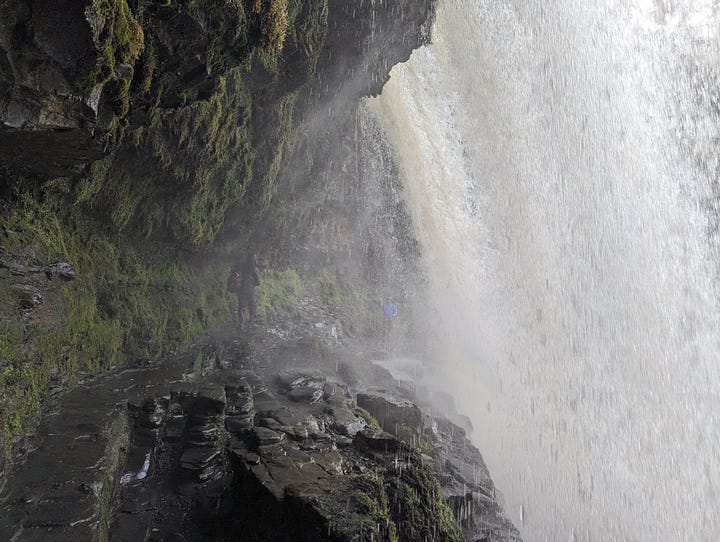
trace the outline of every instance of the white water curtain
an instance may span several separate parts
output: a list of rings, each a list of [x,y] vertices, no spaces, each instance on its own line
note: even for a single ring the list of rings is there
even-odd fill
[[[432,45],[416,51],[408,62],[395,68],[381,96],[370,102],[398,156],[408,208],[421,244],[432,299],[428,314],[438,320],[443,354],[436,363],[464,413],[478,426],[474,436],[506,501],[508,511],[527,541],[720,540],[720,337],[717,224],[719,108],[718,8],[709,0],[553,0],[440,0]]]

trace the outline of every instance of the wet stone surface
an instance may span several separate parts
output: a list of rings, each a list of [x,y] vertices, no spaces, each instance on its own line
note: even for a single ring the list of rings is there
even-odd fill
[[[103,522],[109,516],[111,502],[121,475],[120,466],[127,461],[139,462],[141,469],[145,454],[139,459],[127,454],[130,433],[128,419],[128,390],[142,389],[142,395],[162,394],[168,382],[178,379],[187,361],[181,358],[162,365],[125,371],[102,379],[81,384],[65,396],[60,404],[42,420],[35,441],[35,449],[28,453],[23,464],[18,465],[0,496],[0,539],[21,542],[39,540],[76,541],[93,540],[103,528]],[[158,422],[154,408],[139,402],[146,412],[148,426]]]
[[[430,419],[415,405],[406,387],[398,387],[390,375],[340,345],[322,362],[306,356],[307,369],[302,368],[303,342],[295,353],[292,340],[269,339],[259,330],[254,337],[211,339],[183,358],[155,367],[119,374],[80,388],[66,397],[58,416],[47,417],[38,449],[12,480],[3,503],[0,539],[91,541],[102,535],[115,542],[176,541],[313,541],[390,540],[399,535],[401,541],[423,541],[421,533],[435,528],[439,540],[483,540],[493,541],[520,540],[495,499],[494,487],[479,453],[468,441],[464,430],[444,418]],[[367,413],[358,410],[360,404],[385,428],[369,427]],[[127,421],[122,432],[110,430],[119,415]],[[199,351],[204,362],[200,371],[189,371]],[[313,390],[310,399],[297,400],[297,390]],[[408,529],[408,513],[418,525]],[[351,382],[344,380],[352,363]]]

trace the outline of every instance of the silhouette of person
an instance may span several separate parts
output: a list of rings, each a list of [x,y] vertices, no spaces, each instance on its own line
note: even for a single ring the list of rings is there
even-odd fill
[[[398,313],[398,310],[396,306],[393,302],[391,297],[387,297],[385,304],[381,302],[381,306],[383,310],[384,318],[384,328],[386,333],[392,330],[393,322]]]
[[[251,322],[255,319],[257,304],[256,288],[260,283],[260,271],[258,265],[256,253],[250,253],[244,262],[239,263],[234,270],[235,276],[239,275],[240,285],[237,292],[238,306],[238,326],[242,328],[244,317],[244,312],[246,308],[249,316],[248,321]]]

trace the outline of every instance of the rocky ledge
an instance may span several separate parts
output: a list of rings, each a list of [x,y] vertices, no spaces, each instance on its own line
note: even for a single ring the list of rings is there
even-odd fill
[[[169,541],[173,540],[318,541],[517,541],[519,534],[503,513],[483,459],[468,439],[465,430],[447,419],[423,413],[413,390],[356,348],[341,344],[338,338],[270,330],[254,331],[241,338],[211,339],[174,361],[84,384],[66,397],[58,415],[43,422],[38,450],[28,452],[28,459],[9,482],[4,499],[0,536],[14,541],[53,540]]]

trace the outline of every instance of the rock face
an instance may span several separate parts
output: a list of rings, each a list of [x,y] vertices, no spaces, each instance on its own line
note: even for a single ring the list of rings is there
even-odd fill
[[[380,426],[405,441],[414,445],[422,441],[424,428],[423,416],[419,408],[411,401],[380,392],[360,393],[356,397],[358,406],[368,411],[378,422]]]
[[[222,383],[205,385],[194,393],[172,393],[166,397],[146,400],[133,409],[134,429],[129,458],[135,458],[127,468],[121,493],[117,526],[111,533],[111,540],[136,541],[182,537],[187,540],[297,541],[403,540],[420,542],[432,527],[440,540],[462,541],[461,533],[444,501],[438,483],[418,453],[392,435],[376,429],[362,429],[366,425],[361,416],[352,412],[355,402],[344,394],[344,386],[326,387],[327,377],[317,369],[292,368],[268,379],[239,357],[223,375]],[[313,400],[298,401],[293,393],[301,388],[320,392]],[[407,518],[414,514],[411,529]]]
[[[430,40],[430,29],[434,15],[435,0],[408,0],[352,3],[341,0],[328,0],[329,20],[326,47],[319,61],[321,85],[324,96],[335,97],[340,93],[348,97],[373,96],[379,94],[388,78],[393,65],[408,60],[411,51]]]
[[[18,436],[32,431],[52,374],[73,383],[81,370],[99,371],[161,355],[199,335],[229,305],[212,278],[197,273],[199,267],[222,270],[228,245],[238,245],[237,231],[259,245],[276,246],[283,259],[316,262],[316,270],[334,264],[333,254],[353,255],[342,268],[359,271],[366,237],[359,229],[352,246],[345,235],[356,228],[343,195],[353,193],[353,211],[369,199],[351,186],[348,157],[336,161],[330,147],[356,148],[353,142],[335,136],[352,133],[356,97],[376,92],[393,64],[406,58],[419,43],[432,13],[432,2],[361,2],[351,11],[347,2],[254,0],[173,2],[142,0],[93,1],[7,0],[0,3],[0,258],[8,262],[37,243],[47,256],[18,260],[38,267],[65,257],[78,268],[79,280],[71,288],[52,282],[52,293],[39,286],[5,293],[2,283],[10,270],[0,268],[0,322],[17,317],[15,297],[22,297],[22,321],[9,340],[15,365],[34,368],[30,379],[19,368],[17,378],[0,382],[0,424],[13,429],[0,436],[0,470],[8,466]],[[273,7],[290,6],[280,55],[267,18]],[[320,102],[329,97],[333,108],[343,116],[318,123]],[[178,248],[191,250],[181,254],[182,277],[166,270],[177,263]],[[294,392],[300,402],[317,399],[309,389]],[[326,184],[339,170],[345,172],[340,188]],[[319,181],[310,191],[295,176]],[[301,236],[317,233],[310,252]],[[266,214],[274,216],[274,225],[256,223]],[[387,231],[383,222],[369,219],[378,230]],[[35,342],[54,354],[41,356]],[[331,336],[337,327],[334,323],[324,331]],[[137,298],[150,307],[137,310]],[[354,85],[366,78],[372,85]]]
[[[347,352],[346,347],[329,348],[327,363],[308,356],[302,342],[258,331],[249,341],[212,342],[169,363],[126,372],[87,384],[66,397],[56,417],[49,417],[39,448],[28,453],[27,462],[10,480],[2,501],[0,538],[19,542],[39,540],[77,542],[104,539],[119,542],[174,540],[272,542],[351,541],[424,542],[428,540],[514,542],[520,539],[497,503],[494,487],[481,457],[461,428],[442,418],[429,418],[415,404],[405,388],[397,388],[389,374]],[[340,359],[354,360],[353,386],[343,380]],[[305,388],[321,392],[317,400],[296,401],[292,392]],[[356,384],[385,390],[357,393]],[[416,443],[400,436],[407,426]],[[385,432],[368,410],[383,420]]]
[[[478,541],[520,541],[519,533],[504,515],[498,502],[495,487],[480,453],[469,440],[464,429],[442,416],[431,417],[423,414],[413,402],[401,396],[408,393],[407,389],[400,388],[397,396],[383,392],[358,393],[357,404],[375,417],[381,426],[398,438],[424,450],[431,458],[429,465],[439,481],[444,495],[452,509],[454,517],[462,527],[467,540]],[[367,447],[381,447],[390,445],[382,433],[372,436],[362,435]]]
[[[390,179],[383,179],[383,208],[356,229],[357,210],[371,200],[359,187],[358,143],[366,127],[357,128],[357,97],[378,93],[393,66],[424,41],[432,18],[433,0],[387,2],[295,1],[284,46],[271,28],[284,18],[267,19],[281,1],[198,2],[9,0],[0,4],[0,169],[42,178],[71,175],[100,156],[99,143],[112,155],[71,180],[43,185],[39,201],[61,202],[56,226],[109,227],[113,234],[89,246],[112,245],[125,227],[188,247],[210,246],[222,225],[234,234],[237,223],[226,219],[233,204],[245,228],[280,188],[300,178],[320,180],[298,211],[295,198],[308,188],[299,181],[274,216],[287,228],[282,212],[293,210],[293,219],[320,218],[283,240],[302,252],[311,245],[293,236],[312,235],[319,249],[310,251],[320,268],[331,263],[330,251],[359,254],[375,270],[386,253],[367,246],[366,223],[404,240],[409,227],[399,212],[398,194]],[[423,416],[413,397],[358,357],[330,351],[316,357],[314,346],[326,338],[337,341],[341,317],[308,326],[319,334],[295,342],[256,337],[260,350],[251,356],[247,341],[214,342],[201,370],[178,370],[176,363],[117,374],[77,389],[41,428],[38,450],[27,448],[26,461],[10,479],[1,501],[0,538],[18,542],[106,540],[391,541],[463,540],[512,540],[516,533],[504,519],[482,460],[453,424]],[[65,263],[35,268],[0,265],[2,278],[25,277],[13,296],[29,321],[62,304],[49,295],[76,273]],[[77,280],[86,291],[88,312],[104,323],[116,323],[111,295],[95,300],[97,285],[86,274]],[[46,347],[59,361],[48,362],[46,375],[59,366],[69,345],[61,342]],[[122,332],[136,341],[157,340],[150,329],[136,326]],[[331,129],[316,119],[331,110]],[[27,384],[28,396],[37,397],[39,385]],[[20,397],[16,416],[29,416]],[[308,163],[308,170],[292,171],[297,162]],[[54,287],[39,291],[37,284],[50,281]],[[103,275],[97,284],[116,289]],[[294,142],[297,125],[307,132]],[[133,302],[134,285],[123,285]],[[468,464],[483,476],[469,476]],[[299,347],[305,339],[314,352]],[[367,392],[368,384],[385,390]],[[19,428],[28,420],[12,419]]]
[[[89,83],[98,61],[99,54],[92,29],[86,17],[87,2],[68,0],[37,0],[26,2],[10,0],[0,6],[0,122],[0,161],[4,166],[23,171],[38,171],[47,176],[60,176],[75,173],[79,165],[101,157],[100,149],[93,139],[101,87],[93,88]]]

